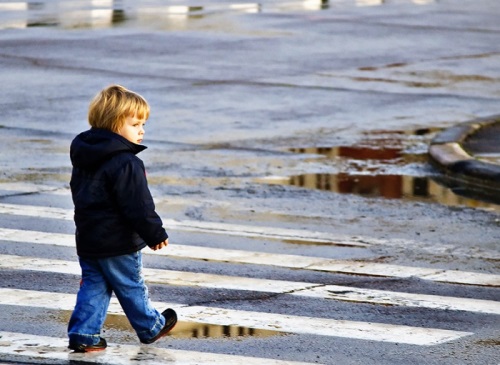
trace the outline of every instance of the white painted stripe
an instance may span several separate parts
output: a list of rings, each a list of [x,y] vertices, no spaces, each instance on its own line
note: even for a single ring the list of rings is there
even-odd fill
[[[357,261],[339,260],[317,257],[277,254],[238,250],[234,250],[206,247],[169,244],[168,248],[156,251],[145,250],[145,254],[149,254],[181,258],[249,264],[267,265],[280,267],[350,274],[401,278],[416,277],[428,280],[441,282],[496,287],[500,286],[500,275],[452,270],[446,270],[395,265]],[[75,247],[73,235],[65,234],[0,228],[0,240],[14,241],[32,244],[43,244],[70,247]]]
[[[215,289],[216,288],[232,290],[257,291],[272,293],[285,293],[303,290],[320,285],[311,283],[249,278],[200,273],[181,271],[165,270],[144,268],[143,273],[145,280],[149,283],[182,286],[203,287]],[[0,254],[0,269],[25,270],[76,275],[81,275],[81,270],[77,261],[69,261],[10,255],[4,255]]]
[[[328,233],[303,230],[299,230],[271,227],[261,227],[255,226],[213,222],[207,222],[187,220],[180,221],[171,219],[163,219],[163,223],[169,229],[183,231],[230,235],[238,236],[276,239],[323,243],[330,243],[336,245],[341,245],[359,247],[368,247],[368,244],[354,241],[350,238],[345,236],[334,236]],[[0,203],[0,214],[18,215],[42,218],[73,220],[73,210],[51,207],[8,204]]]
[[[291,293],[293,295],[307,296],[321,298],[329,298],[343,301],[369,303],[374,304],[425,308],[443,310],[456,310],[500,315],[500,302],[487,300],[421,294],[376,290],[342,286],[326,285],[324,286],[311,288],[303,291]]]
[[[106,351],[97,352],[89,354],[75,353],[68,349],[68,339],[9,332],[0,332],[0,353],[5,361],[10,361],[8,355],[12,355],[12,360],[28,357],[30,363],[44,363],[48,360],[56,361],[90,363],[122,365],[137,364],[145,365],[162,364],[190,365],[199,364],[210,364],[239,365],[243,364],[254,365],[313,365],[309,363],[230,355],[160,348],[151,346],[139,346],[109,343]]]
[[[42,206],[21,205],[0,203],[0,214],[4,214],[26,216],[31,217],[42,218],[46,218],[68,220],[73,220],[73,214],[72,210],[68,209],[58,208],[54,207]]]
[[[4,182],[0,184],[0,191],[8,191],[14,194],[40,193],[67,196],[71,196],[71,191],[67,188],[57,187],[53,186],[33,184],[24,182],[16,182],[14,183]]]
[[[474,333],[457,331],[396,325],[379,323],[372,323],[287,315],[274,313],[254,312],[202,306],[189,306],[182,304],[177,304],[153,302],[154,307],[161,308],[170,307],[176,309],[180,321],[208,324],[223,325],[237,325],[251,328],[291,333],[350,338],[355,339],[410,344],[414,345],[429,346],[455,340]],[[0,288],[0,305],[9,305],[44,308],[59,310],[72,310],[76,300],[76,295],[59,293]],[[111,314],[124,315],[117,300],[113,297],[108,312]]]
[[[297,282],[239,277],[156,269],[144,268],[143,272],[146,282],[151,283],[170,285],[189,286],[234,290],[257,291],[293,295],[352,302],[358,302],[385,305],[416,307],[443,310],[456,310],[500,315],[500,302],[473,299],[376,290],[344,286],[326,285],[303,282]],[[78,262],[9,255],[0,255],[0,269],[25,270],[80,275],[80,268]]]

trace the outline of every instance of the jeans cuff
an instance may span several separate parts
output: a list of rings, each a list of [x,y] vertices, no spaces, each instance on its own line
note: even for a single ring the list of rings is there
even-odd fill
[[[155,323],[153,327],[149,330],[138,332],[137,334],[140,340],[149,340],[154,337],[162,330],[164,326],[166,321],[164,317],[160,314]]]
[[[101,338],[100,334],[90,335],[88,334],[70,333],[69,332],[68,336],[71,343],[74,343],[86,345],[95,345],[99,342]]]

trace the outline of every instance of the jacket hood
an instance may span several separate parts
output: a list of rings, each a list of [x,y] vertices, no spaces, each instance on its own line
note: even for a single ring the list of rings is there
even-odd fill
[[[146,146],[134,144],[118,134],[104,129],[91,128],[90,130],[81,133],[75,137],[71,144],[70,153],[71,162],[74,167],[88,169],[96,168],[104,162],[117,154],[127,152],[136,154],[147,148]]]

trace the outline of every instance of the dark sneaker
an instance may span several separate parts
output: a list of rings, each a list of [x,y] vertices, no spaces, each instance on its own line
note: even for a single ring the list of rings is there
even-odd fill
[[[141,340],[142,343],[146,344],[150,344],[165,336],[166,335],[173,329],[177,322],[177,317],[176,313],[172,308],[171,310],[170,308],[165,310],[162,314],[165,318],[165,324],[164,326],[156,336],[149,340]]]
[[[75,343],[70,341],[68,348],[75,351],[76,352],[81,353],[92,352],[101,351],[105,350],[107,346],[107,342],[104,338],[100,338],[100,341],[95,345],[88,345]]]

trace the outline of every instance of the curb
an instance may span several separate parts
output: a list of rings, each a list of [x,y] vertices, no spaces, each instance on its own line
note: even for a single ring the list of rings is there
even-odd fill
[[[489,163],[478,159],[467,152],[462,146],[465,140],[481,129],[486,128],[494,124],[500,123],[500,115],[496,115],[490,117],[477,119],[454,126],[439,133],[430,143],[428,151],[432,161],[436,165],[445,172],[448,178],[464,183],[473,187],[490,190],[495,190],[500,189],[500,165]]]

